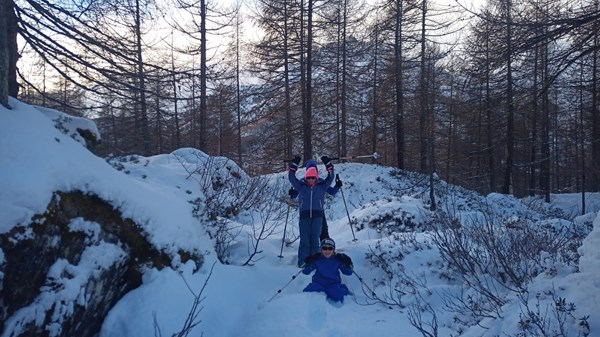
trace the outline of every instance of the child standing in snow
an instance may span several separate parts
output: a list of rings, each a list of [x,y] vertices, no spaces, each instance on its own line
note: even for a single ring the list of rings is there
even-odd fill
[[[333,180],[333,165],[328,156],[320,157],[328,172],[328,176],[323,180],[318,180],[318,173],[316,167],[311,167],[307,169],[303,180],[301,181],[296,178],[296,174],[301,158],[296,156],[289,167],[288,177],[294,189],[298,192],[300,216],[299,217],[299,223],[300,241],[298,251],[298,267],[302,266],[304,259],[312,254],[319,252],[320,238],[324,216],[323,206],[324,206],[325,195]]]
[[[329,186],[327,189],[327,193],[331,195],[331,196],[335,196],[343,184],[339,177],[337,178],[336,183],[333,187]],[[328,229],[327,220],[325,216],[323,216],[322,231],[321,229],[320,239],[322,240],[329,237]],[[317,163],[312,159],[306,161],[305,166],[307,170],[312,167],[317,168]],[[288,192],[290,199],[294,199],[298,196],[298,192],[292,186]],[[322,178],[318,178],[318,181],[322,181]]]
[[[351,258],[345,254],[341,253],[335,253],[335,244],[334,240],[328,238],[321,241],[321,252],[310,256],[305,259],[305,266],[302,272],[306,275],[310,274],[314,269],[316,271],[312,278],[312,282],[304,288],[304,292],[326,292],[327,298],[335,302],[343,302],[344,296],[350,293],[347,287],[341,281],[340,271],[346,275],[351,275],[353,271],[353,266]]]

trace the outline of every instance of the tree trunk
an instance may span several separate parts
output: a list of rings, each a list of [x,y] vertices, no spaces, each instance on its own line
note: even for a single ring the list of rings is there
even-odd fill
[[[305,160],[310,158],[306,157],[306,126],[303,125],[306,121],[307,109],[307,95],[306,74],[305,41],[305,22],[304,24],[305,16],[305,9],[304,0],[301,0],[300,3],[300,76],[301,98],[302,114],[303,126],[302,130],[303,148],[303,155],[305,156]]]
[[[284,153],[285,158],[292,158],[293,154],[292,153],[293,149],[292,144],[292,127],[291,102],[289,72],[289,68],[288,37],[289,33],[288,22],[288,0],[284,0],[284,34],[283,38],[284,46],[284,74],[285,108],[285,155]]]
[[[200,128],[199,133],[199,146],[200,150],[207,152],[206,144],[207,122],[207,114],[208,116],[207,107],[207,66],[206,27],[207,14],[206,11],[206,0],[201,0],[200,3],[201,8],[200,9],[201,22],[200,29],[200,55],[201,59],[200,70],[200,109],[199,124]]]
[[[178,102],[178,95],[177,86],[176,71],[174,61],[174,42],[173,33],[172,31],[171,48],[172,73],[173,89],[173,97],[174,109],[175,131],[175,138],[176,143],[175,145],[177,149],[181,147],[180,127],[179,123]],[[161,151],[158,152],[161,153]],[[158,110],[158,105],[157,108]]]
[[[580,189],[581,195],[581,215],[584,215],[586,212],[586,197],[585,199],[586,191],[586,161],[584,129],[585,118],[584,97],[583,91],[584,85],[584,65],[585,64],[581,63],[580,67],[580,75],[579,100],[580,104],[579,111],[579,140],[580,156],[581,160],[580,161],[581,183]]]
[[[507,118],[506,141],[506,163],[504,177],[504,183],[502,193],[507,194],[512,194],[512,180],[514,157],[514,105],[513,88],[512,65],[512,35],[511,0],[507,0],[506,17],[507,15],[506,28],[506,61],[507,71],[506,75],[507,91],[506,95],[507,103]]]
[[[342,46],[341,39],[342,41],[341,14],[340,1],[337,2],[336,29],[336,53],[335,76],[335,104],[336,112],[335,110],[336,122],[336,149],[338,154],[341,154],[342,150],[342,132],[343,132],[341,112],[341,95],[340,82],[341,84],[340,75],[341,53]]]
[[[143,59],[142,48],[141,25],[141,17],[139,0],[136,0],[135,25],[137,56],[137,69],[140,110],[142,138],[144,155],[148,156],[151,152],[147,108],[145,82],[144,64]]]
[[[548,44],[545,38],[541,48],[542,74],[543,78],[542,107],[542,121],[541,129],[542,133],[540,173],[540,186],[545,198],[546,202],[550,202],[550,167],[551,163],[550,148],[550,120],[549,91],[550,87],[548,71],[549,71],[548,62]]]
[[[8,8],[8,0],[0,0],[0,104],[9,109],[8,100],[8,93],[9,59],[8,36],[8,19],[9,15]]]
[[[304,153],[303,153],[305,160],[312,158],[312,44],[313,26],[312,22],[313,18],[313,0],[308,0],[307,19],[307,31],[306,62],[306,110],[303,117],[303,127]]]
[[[532,95],[533,99],[532,104],[532,121],[530,127],[530,137],[531,141],[529,171],[529,196],[535,196],[537,189],[536,177],[537,167],[537,119],[539,112],[539,107],[538,98],[539,94],[538,89],[539,85],[538,74],[539,50],[539,46],[536,46],[534,53],[533,80],[533,86]],[[536,28],[536,30],[540,28]]]
[[[432,109],[427,109],[428,133],[428,155],[427,153],[428,161],[429,177],[430,211],[436,211],[437,207],[435,195],[435,125],[435,116]],[[432,88],[435,88],[435,63],[432,59],[430,62],[429,71],[431,75],[431,79],[430,80]],[[430,99],[432,102],[432,106],[435,106],[436,97],[435,96],[435,90],[432,90]]]
[[[237,20],[236,25],[236,101],[237,123],[237,145],[238,165],[243,165],[242,147],[241,124],[241,105],[240,72],[240,30],[241,22],[240,17],[241,13],[238,12],[236,20]],[[289,144],[289,134],[288,132],[286,135],[286,144]],[[291,147],[288,154],[287,158],[291,158]],[[287,11],[286,13],[286,33],[287,31]],[[286,93],[286,104],[289,98]],[[287,75],[287,63],[286,65],[286,77]],[[289,89],[286,84],[286,92]],[[287,9],[287,0],[286,0],[286,11]],[[286,105],[286,110],[290,107]],[[286,46],[286,53],[287,51],[287,44]],[[286,57],[287,60],[287,54]]]
[[[163,153],[164,146],[163,145],[163,139],[164,139],[162,130],[163,130],[162,120],[163,118],[160,109],[160,99],[161,95],[160,90],[161,82],[156,80],[155,84],[155,99],[154,101],[156,109],[156,149],[157,153]]]
[[[17,18],[14,9],[15,4],[13,0],[0,0],[0,104],[8,108],[8,95],[17,98],[19,93],[19,85],[17,81],[17,62],[19,57],[17,41],[18,29]]]
[[[419,84],[420,92],[420,119],[419,128],[420,150],[420,171],[424,173],[428,172],[428,164],[427,160],[428,156],[428,128],[429,126],[427,122],[428,120],[427,98],[428,90],[427,86],[426,69],[426,27],[425,23],[427,10],[427,0],[422,0],[421,33],[421,49],[420,80]]]
[[[342,54],[342,72],[341,95],[341,151],[340,156],[347,156],[347,141],[346,137],[347,133],[347,106],[346,102],[347,84],[346,74],[347,70],[346,68],[347,62],[346,29],[347,23],[347,1],[345,0],[343,2],[342,31],[342,46],[341,50]]]
[[[495,128],[492,124],[491,92],[491,68],[490,45],[488,40],[486,40],[486,70],[485,74],[486,96],[486,109],[487,131],[487,151],[489,184],[490,192],[496,192],[496,169],[494,152],[493,131]]]
[[[404,158],[405,154],[404,113],[404,97],[402,59],[402,21],[403,11],[402,0],[396,0],[395,31],[394,54],[394,66],[395,82],[396,106],[395,117],[396,149],[397,165],[400,170],[405,168]]]
[[[372,125],[372,135],[371,139],[372,145],[372,152],[375,153],[377,152],[377,135],[378,131],[377,126],[377,120],[378,98],[378,62],[379,32],[379,23],[377,22],[375,26],[375,38],[374,51],[373,90],[373,98]],[[375,157],[371,160],[375,163]]]
[[[592,127],[591,134],[592,132],[592,140],[591,175],[591,191],[600,191],[600,111],[598,106],[600,103],[598,99],[598,28],[599,30],[598,23],[595,23],[594,35],[592,59],[592,81],[591,85],[592,97],[591,107]],[[596,0],[596,9],[598,12],[598,3]]]
[[[445,178],[447,183],[452,183],[452,178],[451,171],[453,166],[451,164],[453,157],[453,139],[455,138],[454,133],[454,90],[455,80],[454,71],[449,75],[451,76],[450,81],[449,104],[448,113],[449,118],[448,123],[447,139],[446,164],[446,173]],[[480,127],[482,119],[478,118],[478,127]],[[477,156],[478,160],[477,168],[480,168],[479,161],[479,156]],[[480,134],[478,131],[478,138]],[[478,141],[478,145],[481,143]],[[479,116],[481,115],[479,112]]]
[[[348,118],[347,114],[346,97],[346,59],[347,55],[346,48],[346,30],[348,10],[348,2],[345,0],[343,0],[344,6],[342,18],[342,141],[342,152],[339,154],[342,156],[346,156],[348,152],[347,149],[346,137],[347,131],[347,122]]]

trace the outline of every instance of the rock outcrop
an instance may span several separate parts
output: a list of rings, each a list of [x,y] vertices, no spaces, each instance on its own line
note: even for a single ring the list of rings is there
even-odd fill
[[[146,238],[142,228],[130,219],[124,218],[118,210],[97,196],[75,191],[71,192],[56,192],[45,213],[35,216],[29,226],[18,226],[0,236],[0,326],[3,336],[66,336],[91,337],[97,335],[104,318],[112,307],[128,292],[141,285],[143,268],[162,268],[171,264],[171,257],[152,246]],[[193,259],[199,269],[203,261],[203,257],[180,251],[181,260]]]

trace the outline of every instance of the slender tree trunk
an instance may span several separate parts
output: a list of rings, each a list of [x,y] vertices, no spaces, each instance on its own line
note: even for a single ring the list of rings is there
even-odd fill
[[[200,27],[200,80],[200,109],[199,124],[200,128],[199,141],[199,148],[203,151],[207,151],[206,137],[207,129],[207,117],[208,113],[207,108],[207,54],[206,56],[207,49],[206,45],[207,41],[206,34],[206,22],[207,18],[206,7],[206,0],[201,0],[200,3],[201,8],[200,9],[201,22]]]
[[[592,146],[591,169],[591,186],[592,191],[600,191],[600,110],[598,105],[600,104],[598,97],[598,38],[599,34],[598,31],[600,28],[596,21],[594,30],[595,34],[593,43],[594,45],[592,56],[592,81],[591,85],[592,97],[591,107],[592,125],[592,140],[591,138]],[[596,0],[596,11],[598,11],[599,6]]]
[[[487,127],[487,151],[489,184],[490,192],[496,192],[496,172],[493,137],[493,132],[495,128],[492,124],[491,92],[491,67],[490,48],[489,41],[486,40],[486,64],[485,77],[486,103],[485,103]]]
[[[504,183],[502,192],[505,194],[512,194],[512,181],[514,158],[514,105],[513,88],[512,65],[512,21],[511,14],[512,0],[507,0],[507,6],[506,13],[507,17],[506,28],[506,45],[507,51],[506,58],[507,74],[506,72],[507,94],[507,119],[506,142],[506,162],[504,178]]]
[[[421,48],[420,81],[419,85],[420,89],[420,121],[419,126],[420,148],[420,171],[424,173],[428,171],[428,164],[427,160],[429,152],[428,151],[428,120],[427,97],[428,93],[426,73],[426,27],[425,23],[427,10],[427,0],[422,0],[421,33]]]
[[[537,190],[536,186],[537,156],[537,118],[539,113],[538,94],[539,96],[538,89],[539,84],[538,75],[539,71],[538,67],[539,57],[539,46],[536,46],[534,54],[533,84],[532,97],[533,95],[532,108],[532,120],[530,128],[531,148],[529,170],[529,195],[534,196]],[[537,33],[538,28],[536,26],[536,31]]]
[[[341,82],[340,67],[341,63],[342,43],[341,44],[342,36],[342,28],[341,18],[342,16],[341,1],[337,1],[336,30],[336,52],[335,83],[335,102],[336,130],[336,149],[338,154],[341,154],[342,150],[342,134],[343,132],[341,112],[341,88],[340,90]]]
[[[313,20],[313,4],[314,0],[308,0],[307,19],[307,39],[306,54],[307,52],[306,61],[306,110],[304,114],[303,121],[304,133],[303,137],[304,141],[304,158],[307,159],[312,158],[312,62],[313,26],[312,22]]]
[[[15,4],[13,0],[0,0],[0,102],[3,106],[8,107],[8,95],[17,98],[19,93],[20,88],[17,79],[17,62],[19,57],[17,40],[18,32],[18,21],[14,9]]]
[[[455,77],[453,71],[451,74],[450,84],[449,103],[450,101],[448,112],[449,119],[448,122],[448,139],[446,155],[446,181],[451,184],[451,172],[452,164],[451,166],[453,148],[454,130],[454,85]],[[480,120],[479,118],[479,126],[480,124]],[[479,162],[477,166],[479,168]]]
[[[346,75],[347,71],[346,67],[347,63],[346,30],[347,24],[347,1],[345,0],[343,2],[342,30],[342,71],[341,104],[341,121],[342,125],[341,136],[341,156],[346,156],[347,154],[347,99],[346,95],[347,91],[347,77]]]
[[[483,144],[484,130],[485,99],[484,90],[485,79],[480,79],[480,83],[478,85],[478,92],[477,97],[478,103],[477,126],[477,135],[476,150],[481,154],[477,156],[476,161],[476,171],[475,173],[476,177],[481,177],[487,169],[484,166],[484,160],[486,159],[486,155],[485,148]]]
[[[219,156],[225,156],[224,148],[225,130],[224,123],[225,125],[224,119],[225,113],[223,105],[224,88],[220,86],[217,96],[217,102],[216,102],[218,109],[218,147],[217,152]]]
[[[236,101],[237,123],[237,148],[238,162],[241,166],[243,162],[242,148],[241,125],[241,100],[240,77],[240,29],[241,23],[240,17],[241,13],[237,12],[236,35]],[[287,90],[289,90],[287,82],[286,85],[286,109],[289,109],[288,102],[287,103],[288,95]],[[286,143],[290,144],[289,137],[290,132],[286,132]],[[288,156],[286,158],[291,158],[291,147],[289,153],[285,152]],[[287,55],[286,53],[286,82],[287,80]],[[287,11],[286,13],[286,34],[287,32]],[[287,9],[287,0],[286,0],[286,11]],[[287,44],[285,48],[287,54]]]
[[[430,210],[434,212],[437,208],[435,193],[435,146],[435,116],[432,109],[427,109],[428,133],[428,152],[427,156],[429,161],[428,166],[429,172],[430,196]],[[430,61],[429,71],[431,75],[431,87],[435,89],[435,65],[433,60]],[[431,90],[431,96],[432,106],[435,106],[436,97],[435,90]]]
[[[8,4],[9,0],[0,0],[0,104],[9,109],[8,101],[9,83],[8,79],[9,75],[9,53],[10,55],[8,44],[8,19],[10,14],[8,10],[9,5]]]
[[[172,73],[173,88],[174,110],[175,134],[175,142],[176,142],[175,146],[177,149],[181,147],[180,127],[179,122],[178,101],[177,82],[175,69],[174,58],[174,53],[173,48],[174,44],[173,33],[172,31],[172,39],[171,43],[172,45],[171,49]]]
[[[404,121],[404,90],[403,85],[402,34],[403,0],[396,0],[395,31],[394,54],[394,66],[395,84],[396,104],[395,123],[396,149],[397,165],[400,170],[405,168],[404,158],[405,156],[405,144]]]
[[[47,79],[46,74],[47,76],[47,64],[45,60],[43,60],[43,73],[42,78],[43,76],[42,83],[42,106],[46,106],[46,95],[47,91],[46,89]]]
[[[139,0],[136,0],[135,27],[137,54],[137,58],[138,86],[140,103],[141,125],[142,131],[143,149],[144,155],[148,156],[151,152],[147,106],[146,97],[144,65],[143,59],[142,48],[141,25],[141,16]]]
[[[580,189],[581,193],[581,215],[584,215],[586,212],[586,200],[585,196],[586,192],[586,158],[584,136],[584,132],[585,114],[583,90],[584,86],[584,65],[585,64],[581,63],[580,67],[580,78],[579,99],[580,103],[579,112],[579,135],[580,141],[579,141],[581,164],[580,168],[581,176],[581,185]]]
[[[379,32],[379,24],[378,21],[375,25],[375,34],[374,55],[373,86],[373,98],[372,125],[372,140],[371,138],[372,146],[372,152],[375,153],[377,152],[377,135],[378,131],[377,126],[377,120],[378,98],[378,63]],[[375,157],[371,160],[375,163]]]
[[[550,86],[548,73],[549,69],[548,64],[548,44],[545,39],[541,48],[542,54],[541,58],[542,64],[543,88],[542,97],[542,140],[541,147],[540,186],[545,197],[546,202],[550,202],[550,167],[551,163],[550,146],[550,113],[549,94]]]
[[[111,138],[109,142],[109,145],[113,145],[111,149],[109,149],[109,153],[119,151],[120,153],[119,146],[119,137],[117,137],[117,118],[114,111],[113,106],[112,104],[108,104],[107,109],[109,110],[110,124],[110,125],[112,129],[110,134]],[[113,101],[112,94],[113,93],[109,93],[110,97],[110,101]]]
[[[155,84],[155,97],[154,102],[156,109],[156,149],[157,153],[163,153],[163,148],[164,150],[163,143],[163,132],[162,117],[160,109],[160,82],[156,81]]]
[[[301,94],[302,116],[303,123],[306,123],[307,108],[307,104],[306,65],[305,48],[306,44],[305,37],[305,5],[304,0],[301,0],[300,3],[300,78]],[[303,125],[302,131],[303,147],[303,155],[305,156],[305,160],[310,158],[306,156],[306,138],[305,134],[306,132],[304,124]]]
[[[292,125],[291,104],[290,81],[290,74],[289,65],[290,61],[288,52],[289,46],[289,42],[288,38],[289,34],[288,19],[288,0],[285,0],[284,5],[284,37],[283,35],[284,43],[284,60],[285,102],[285,128],[286,132],[285,139],[285,157],[290,158],[293,156],[292,151],[293,151],[292,136]]]

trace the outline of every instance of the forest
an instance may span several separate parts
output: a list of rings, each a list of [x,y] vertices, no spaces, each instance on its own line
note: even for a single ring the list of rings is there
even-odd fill
[[[103,139],[94,152],[105,158],[168,153],[183,147],[197,148],[209,155],[229,157],[252,176],[286,169],[284,161],[297,155],[309,160],[325,154],[334,157],[377,154],[379,158],[365,161],[421,173],[484,193],[499,192],[520,197],[529,195],[549,198],[550,193],[600,191],[600,118],[599,103],[600,2],[596,0],[492,0],[483,3],[461,0],[218,0],[0,0],[0,103],[9,108],[8,97],[96,120]]]

